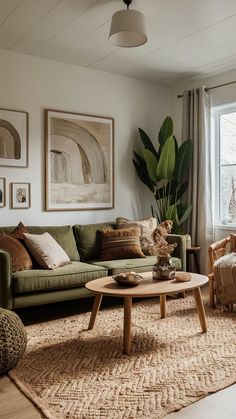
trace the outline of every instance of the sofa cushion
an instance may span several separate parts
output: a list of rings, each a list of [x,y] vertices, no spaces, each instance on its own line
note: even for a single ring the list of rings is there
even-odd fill
[[[77,248],[72,228],[70,225],[65,225],[63,226],[27,226],[27,232],[34,234],[43,234],[44,232],[48,232],[59,244],[64,250],[72,261],[79,261],[80,257]],[[16,227],[0,227],[0,233],[3,232],[7,234],[11,233]]]
[[[152,268],[155,263],[157,259],[156,256],[147,256],[146,258],[124,259],[119,260],[103,261],[91,261],[92,264],[100,266],[104,266],[108,271],[108,275],[114,275],[123,272],[135,271],[136,272],[145,272],[152,271]],[[177,270],[181,270],[181,259],[173,257],[171,259],[175,265]]]
[[[21,242],[13,237],[4,233],[0,233],[0,249],[5,251],[9,253],[11,262],[11,268],[12,272],[25,270],[28,269],[32,269],[32,262],[31,258],[29,254]]]
[[[107,269],[101,266],[97,266],[75,261],[70,264],[53,270],[48,270],[36,269],[28,271],[29,270],[14,273],[12,277],[12,282],[13,294],[21,294],[41,292],[46,292],[61,289],[65,289],[83,287],[88,281],[102,277],[107,276]]]
[[[75,225],[73,228],[78,248],[81,256],[81,260],[86,261],[100,258],[101,247],[97,232],[100,230],[107,229],[114,230],[115,226],[115,222],[108,222],[106,223],[89,224],[83,225]]]
[[[26,245],[30,252],[41,267],[47,269],[54,269],[65,265],[71,263],[69,258],[65,251],[51,235],[47,232],[41,234],[37,234],[23,233]]]
[[[155,255],[154,249],[154,243],[153,234],[155,230],[157,227],[157,222],[156,218],[152,217],[147,218],[142,220],[129,220],[125,218],[121,217],[116,218],[116,220],[117,225],[116,226],[117,229],[121,229],[125,228],[136,227],[140,228],[140,240],[141,248],[144,254],[147,255]]]
[[[128,258],[141,258],[145,257],[141,249],[140,244],[139,238],[140,234],[140,228],[125,228],[127,229],[111,230],[100,230],[98,233],[101,240],[101,251],[100,260],[112,260]]]

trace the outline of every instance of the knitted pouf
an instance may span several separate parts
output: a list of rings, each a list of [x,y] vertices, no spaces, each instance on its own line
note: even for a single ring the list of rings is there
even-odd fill
[[[17,314],[9,310],[4,309],[0,308],[0,375],[3,374],[10,369],[16,364],[18,360],[23,354],[25,350],[27,342],[26,332],[23,324]]]

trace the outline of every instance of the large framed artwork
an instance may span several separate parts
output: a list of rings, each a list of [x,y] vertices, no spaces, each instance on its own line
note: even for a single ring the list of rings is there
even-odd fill
[[[45,110],[46,128],[46,198],[46,211],[110,209],[114,207],[113,155],[114,141],[114,119],[109,117],[96,116],[52,110]]]
[[[0,166],[23,167],[28,167],[28,113],[23,111],[19,111],[3,109],[0,109]]]

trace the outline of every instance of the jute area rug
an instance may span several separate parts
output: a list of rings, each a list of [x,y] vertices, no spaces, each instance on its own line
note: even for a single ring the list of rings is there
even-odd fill
[[[168,301],[168,316],[160,321],[158,298],[134,304],[132,315],[132,350],[130,356],[122,355],[123,307],[105,309],[98,313],[97,322],[93,331],[87,331],[90,313],[82,314],[27,327],[28,339],[27,351],[17,366],[9,375],[29,398],[40,408],[46,418],[58,419],[65,418],[97,419],[104,418],[114,419],[135,418],[162,418],[172,411],[178,410],[212,393],[236,382],[236,314],[207,310],[209,330],[206,334],[200,333],[200,326],[192,297]]]

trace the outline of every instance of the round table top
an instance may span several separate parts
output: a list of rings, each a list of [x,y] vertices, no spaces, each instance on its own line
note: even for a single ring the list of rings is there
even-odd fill
[[[167,294],[182,292],[190,290],[201,287],[208,282],[208,277],[206,276],[194,273],[191,273],[191,281],[185,282],[180,282],[175,279],[167,280],[152,280],[152,272],[147,272],[145,273],[141,273],[144,279],[137,286],[129,287],[121,286],[110,276],[96,279],[89,282],[85,285],[87,289],[97,294],[101,294],[108,295],[116,297],[149,297]]]

